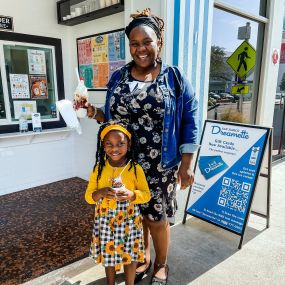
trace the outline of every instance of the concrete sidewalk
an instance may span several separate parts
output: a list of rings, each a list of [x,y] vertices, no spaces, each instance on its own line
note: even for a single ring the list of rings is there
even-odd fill
[[[168,285],[188,284],[199,285],[258,284],[262,285],[267,284],[285,284],[285,163],[273,166],[270,229],[265,229],[266,219],[253,215],[249,216],[249,223],[245,233],[242,250],[238,250],[239,236],[192,217],[188,219],[185,225],[179,224],[171,227],[171,244],[168,264],[170,268]],[[26,283],[24,285],[71,285],[102,285],[106,283],[103,266],[94,266],[92,261],[87,258],[80,261]],[[117,280],[118,284],[123,284],[123,273],[119,272]],[[150,274],[140,284],[149,284]]]

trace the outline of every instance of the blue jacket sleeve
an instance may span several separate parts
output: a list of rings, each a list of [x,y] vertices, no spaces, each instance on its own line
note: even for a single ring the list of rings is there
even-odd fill
[[[181,143],[179,148],[181,153],[192,153],[196,151],[199,147],[198,142],[198,102],[196,97],[192,86],[183,73],[182,73],[181,77],[182,99],[182,107],[183,105],[182,111],[181,134]]]

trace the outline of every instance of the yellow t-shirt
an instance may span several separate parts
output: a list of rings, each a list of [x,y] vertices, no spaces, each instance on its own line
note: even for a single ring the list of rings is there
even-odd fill
[[[131,203],[138,204],[147,203],[151,198],[149,189],[144,172],[141,166],[137,164],[136,167],[136,177],[133,166],[129,171],[130,164],[124,169],[125,166],[116,168],[116,170],[114,173],[114,169],[107,160],[105,164],[102,171],[101,176],[98,182],[98,189],[97,186],[98,166],[96,166],[95,170],[91,173],[88,185],[86,190],[85,197],[86,202],[90,204],[96,204],[92,197],[92,193],[99,189],[106,187],[112,187],[112,178],[117,177],[122,171],[121,178],[123,183],[128,190],[133,191],[136,195],[135,200]],[[105,200],[110,200],[105,198],[104,197],[103,202],[104,204],[108,201],[104,201]]]

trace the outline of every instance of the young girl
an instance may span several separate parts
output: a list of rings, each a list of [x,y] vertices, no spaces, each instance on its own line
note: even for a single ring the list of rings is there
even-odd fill
[[[98,135],[98,139],[95,165],[86,191],[85,198],[88,204],[95,204],[95,214],[90,255],[97,263],[102,263],[105,268],[108,285],[115,285],[115,271],[120,269],[122,264],[124,267],[126,285],[134,284],[136,266],[137,262],[144,262],[144,248],[143,239],[142,218],[137,204],[145,203],[150,200],[150,191],[143,171],[140,165],[137,164],[136,159],[138,152],[136,148],[138,144],[137,139],[130,126],[126,125],[121,122],[108,122],[100,127]]]

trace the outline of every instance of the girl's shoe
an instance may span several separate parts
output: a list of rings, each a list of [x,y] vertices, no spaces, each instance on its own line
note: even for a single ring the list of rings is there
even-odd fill
[[[151,283],[149,284],[154,285],[166,285],[167,283],[169,271],[169,266],[166,264],[156,264],[155,262],[154,267],[154,271],[151,279]],[[161,268],[165,268],[166,279],[161,279],[157,277],[154,276],[158,271]]]
[[[151,259],[150,262],[146,269],[144,271],[140,272],[136,272],[135,280],[134,282],[135,284],[142,280],[142,279],[144,275],[145,274],[149,271],[152,265]]]

